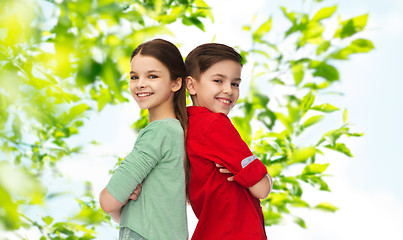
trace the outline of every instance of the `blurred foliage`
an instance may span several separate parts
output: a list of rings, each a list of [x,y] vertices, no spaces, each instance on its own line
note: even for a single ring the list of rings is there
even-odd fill
[[[282,29],[273,34],[271,30],[275,23],[271,16],[265,22],[253,22],[242,28],[251,36],[252,48],[240,50],[252,67],[252,81],[246,97],[240,100],[238,106],[244,114],[233,118],[233,122],[243,138],[251,147],[253,152],[264,162],[274,180],[274,189],[267,199],[262,201],[266,224],[271,225],[280,223],[288,216],[301,227],[306,228],[306,224],[301,217],[293,215],[290,207],[322,210],[332,212],[336,211],[337,207],[327,202],[308,203],[303,196],[304,190],[313,191],[305,186],[310,185],[321,191],[331,191],[325,180],[328,165],[325,153],[326,149],[336,151],[350,157],[354,156],[343,142],[346,137],[359,137],[363,134],[352,132],[346,108],[340,116],[340,127],[326,130],[320,124],[328,115],[340,111],[338,107],[324,101],[326,94],[330,93],[334,84],[340,81],[339,71],[334,64],[336,60],[346,60],[353,54],[370,52],[374,47],[370,40],[359,38],[359,33],[364,30],[367,22],[368,14],[355,17],[346,20],[336,19],[337,6],[328,6],[320,1],[303,1],[304,9],[313,9],[313,12],[295,11],[281,6],[281,10],[285,18],[289,23],[288,29]],[[338,21],[337,29],[332,29],[324,24],[325,21]],[[263,86],[269,86],[265,89],[274,89],[272,94],[260,92]],[[273,99],[277,100],[274,104],[269,101]]]
[[[82,1],[44,0],[1,0],[0,5],[0,164],[0,231],[37,228],[44,239],[95,239],[95,227],[110,220],[109,216],[103,213],[93,196],[87,194],[76,200],[82,211],[64,222],[55,222],[52,216],[39,217],[33,214],[29,215],[25,214],[23,209],[32,208],[36,205],[46,207],[53,197],[62,194],[48,192],[42,176],[48,169],[57,173],[57,166],[59,162],[82,151],[83,146],[73,146],[70,139],[79,133],[85,122],[93,111],[101,111],[108,104],[113,105],[128,101],[128,78],[130,54],[137,45],[159,34],[172,35],[167,25],[177,22],[203,30],[204,26],[201,19],[214,19],[206,3],[202,0],[97,0]]]
[[[85,122],[93,112],[101,111],[108,105],[114,105],[129,101],[128,78],[130,53],[140,43],[162,33],[170,35],[169,24],[176,22],[205,31],[203,19],[213,20],[211,10],[203,0],[100,0],[82,1],[42,0],[2,0],[0,6],[0,230],[13,231],[22,239],[17,230],[37,229],[43,239],[92,239],[96,237],[96,227],[110,222],[110,217],[101,210],[91,191],[91,183],[84,183],[88,191],[76,200],[81,210],[63,222],[51,215],[39,216],[24,210],[47,206],[55,196],[66,194],[61,192],[48,192],[42,175],[49,169],[55,170],[60,162],[81,152],[85,146],[74,146],[70,140],[79,134]],[[309,203],[303,199],[304,183],[322,191],[331,191],[325,179],[329,163],[317,161],[317,155],[324,155],[327,150],[333,150],[351,157],[352,153],[342,140],[346,137],[357,137],[363,134],[352,132],[348,121],[347,110],[343,110],[341,126],[334,129],[328,129],[314,142],[301,144],[300,138],[310,133],[323,131],[319,124],[330,114],[341,112],[338,107],[321,100],[321,95],[327,93],[341,79],[333,61],[347,60],[351,54],[370,52],[374,47],[371,41],[356,36],[365,29],[368,14],[337,22],[338,26],[330,36],[323,21],[334,20],[337,6],[326,6],[320,1],[303,1],[317,11],[311,13],[300,12],[280,7],[290,27],[284,30],[282,40],[271,41],[271,29],[276,23],[272,16],[262,23],[254,21],[243,28],[251,38],[252,48],[241,50],[248,64],[252,66],[252,79],[248,95],[237,104],[244,114],[231,118],[244,140],[251,146],[252,150],[267,166],[274,180],[274,190],[262,204],[267,225],[278,224],[289,214],[302,228],[307,226],[302,218],[291,214],[290,206],[335,212],[338,208],[327,202]],[[147,124],[147,112],[141,111],[139,119],[131,126],[137,130]],[[260,91],[268,84],[277,91],[272,95]],[[292,174],[294,168],[299,169],[299,174]]]

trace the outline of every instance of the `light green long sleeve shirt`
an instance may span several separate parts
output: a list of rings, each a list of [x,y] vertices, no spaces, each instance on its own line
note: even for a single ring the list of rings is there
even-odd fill
[[[123,208],[120,221],[120,227],[128,227],[149,240],[157,239],[176,240],[187,239],[188,235],[185,196],[185,185],[183,163],[185,155],[184,142],[184,133],[179,121],[171,118],[164,119],[152,122],[140,131],[132,151],[122,162],[110,180],[106,188],[110,194],[123,204],[126,201],[138,184],[142,182],[142,189],[136,201],[130,200],[128,204]]]

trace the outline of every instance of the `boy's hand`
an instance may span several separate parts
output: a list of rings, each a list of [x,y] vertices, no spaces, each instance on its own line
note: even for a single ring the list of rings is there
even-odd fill
[[[226,174],[233,174],[227,169],[225,168],[221,165],[217,163],[216,162],[216,167],[218,167],[220,172]],[[234,176],[232,175],[232,176],[227,178],[228,181],[234,181]]]
[[[125,205],[127,204],[129,200],[137,200],[138,196],[140,193],[142,188],[142,184],[140,183],[132,193],[129,197],[124,204]]]

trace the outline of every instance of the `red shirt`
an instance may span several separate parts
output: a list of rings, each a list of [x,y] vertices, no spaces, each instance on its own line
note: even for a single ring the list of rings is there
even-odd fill
[[[247,239],[256,240],[267,239],[264,226],[264,219],[259,199],[253,197],[248,188],[261,180],[267,174],[267,170],[263,163],[253,155],[227,116],[221,113],[214,113],[203,107],[188,107],[189,123],[187,134],[187,151],[191,166],[191,177],[189,185],[189,194],[191,205],[196,216],[199,220],[193,235],[192,240],[204,240]],[[215,163],[222,165],[234,174],[234,182],[227,181],[229,175],[220,173]]]

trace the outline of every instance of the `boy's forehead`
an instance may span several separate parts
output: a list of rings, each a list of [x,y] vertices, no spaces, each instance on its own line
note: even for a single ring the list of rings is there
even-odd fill
[[[218,62],[209,67],[205,72],[200,75],[204,76],[202,75],[209,77],[220,77],[225,78],[236,79],[240,80],[241,78],[241,74],[242,66],[238,63],[234,61],[230,60],[225,60]]]

